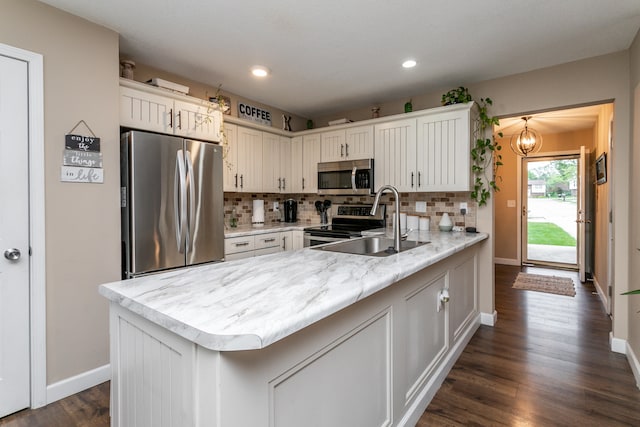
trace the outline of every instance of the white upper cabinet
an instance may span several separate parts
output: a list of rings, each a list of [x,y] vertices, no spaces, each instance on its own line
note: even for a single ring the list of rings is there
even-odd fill
[[[417,178],[416,163],[416,118],[386,122],[375,126],[375,147],[374,170],[375,190],[386,184],[394,185],[399,191],[406,192],[416,191],[416,182]]]
[[[475,122],[469,118],[470,110],[459,110],[424,116],[417,119],[417,184],[416,191],[470,191],[472,183],[470,156],[471,125]]]
[[[237,191],[242,192],[262,192],[263,168],[263,132],[248,128],[238,126],[238,145],[238,165],[239,187]]]
[[[319,134],[311,134],[302,137],[303,151],[301,190],[302,193],[317,193],[317,165],[321,158],[321,139]]]
[[[385,184],[394,185],[399,191],[414,192],[472,191],[472,179],[470,150],[476,111],[473,103],[469,103],[427,110],[410,118],[386,122],[375,126],[375,183],[376,189]]]
[[[169,134],[173,134],[202,140],[219,142],[221,138],[222,113],[215,104],[202,100],[184,95],[179,95],[137,82],[129,81],[122,79],[120,89],[120,126]]]
[[[238,160],[238,152],[237,131],[238,127],[234,124],[228,123],[224,123],[223,152],[223,159],[224,171],[223,175],[224,191],[227,192],[239,192]]]
[[[173,133],[173,99],[145,92],[127,87],[120,86],[120,122],[121,126],[129,127],[163,133]]]
[[[262,192],[273,193],[278,193],[281,191],[282,183],[282,178],[280,172],[281,167],[280,144],[280,136],[263,132],[262,142],[263,158],[262,171],[263,169],[262,188]]]
[[[324,132],[321,133],[321,161],[325,162],[330,161],[336,161],[373,158],[374,146],[373,139],[373,125],[360,126],[337,130]]]
[[[348,159],[370,159],[374,157],[374,125],[368,125],[366,126],[350,127],[345,130],[346,137],[345,142],[345,157]]]
[[[222,113],[218,110],[214,108],[214,104],[206,102],[194,103],[175,100],[174,104],[174,108],[176,112],[175,121],[175,134],[181,136],[203,140],[220,142],[221,138],[220,130],[222,122]]]
[[[291,170],[290,179],[288,184],[289,188],[288,192],[293,193],[302,193],[303,175],[303,136],[296,136],[291,139]]]
[[[291,187],[292,181],[292,147],[291,138],[282,136],[280,136],[280,175],[281,181],[279,182],[280,186],[280,193],[292,193]]]
[[[320,134],[310,134],[312,135],[299,136],[293,137],[291,141],[291,178],[290,189],[286,191],[289,193],[317,193],[317,163],[320,162],[321,150],[321,141]]]

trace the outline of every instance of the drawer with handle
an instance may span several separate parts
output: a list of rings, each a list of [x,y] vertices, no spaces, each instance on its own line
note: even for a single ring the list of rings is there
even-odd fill
[[[225,255],[228,255],[241,252],[253,251],[256,247],[255,246],[255,240],[254,236],[245,236],[241,237],[225,238]]]
[[[261,249],[273,247],[277,247],[281,246],[280,233],[275,231],[274,233],[270,233],[255,235],[255,249]]]

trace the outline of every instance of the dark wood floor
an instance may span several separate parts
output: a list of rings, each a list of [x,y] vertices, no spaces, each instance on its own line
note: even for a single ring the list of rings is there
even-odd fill
[[[530,269],[526,272],[569,276],[577,285],[575,298],[513,289],[511,285],[520,269],[516,267],[496,266],[496,305],[498,320],[494,327],[481,326],[457,362],[419,422],[419,426],[640,426],[640,394],[625,356],[610,352],[608,340],[611,323],[590,283],[580,284],[575,273],[556,270]]]
[[[25,410],[4,418],[0,419],[0,426],[7,427],[106,427],[110,426],[109,405],[110,382],[106,382],[95,387],[35,410]]]
[[[554,270],[529,269],[528,271],[570,276],[577,285],[575,298],[512,289],[511,285],[520,269],[516,267],[497,266],[496,271],[496,305],[498,321],[495,327],[480,327],[416,426],[640,426],[640,394],[625,356],[609,352],[608,335],[611,329],[610,322],[590,284],[579,284],[576,273]],[[0,420],[0,426],[93,427],[109,426],[109,382],[36,410],[26,410]]]

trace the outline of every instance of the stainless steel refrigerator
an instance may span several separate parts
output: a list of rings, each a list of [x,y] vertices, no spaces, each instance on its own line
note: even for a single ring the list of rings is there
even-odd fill
[[[223,183],[222,149],[217,144],[137,131],[132,131],[121,134],[121,190],[123,279],[147,273],[222,260],[224,252]]]

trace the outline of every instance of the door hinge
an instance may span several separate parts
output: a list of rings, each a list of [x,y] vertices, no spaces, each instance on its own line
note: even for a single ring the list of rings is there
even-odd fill
[[[29,247],[28,254],[30,256],[32,256],[32,249],[33,248]]]
[[[612,295],[612,286],[609,285],[608,288],[608,296],[611,297]]]

